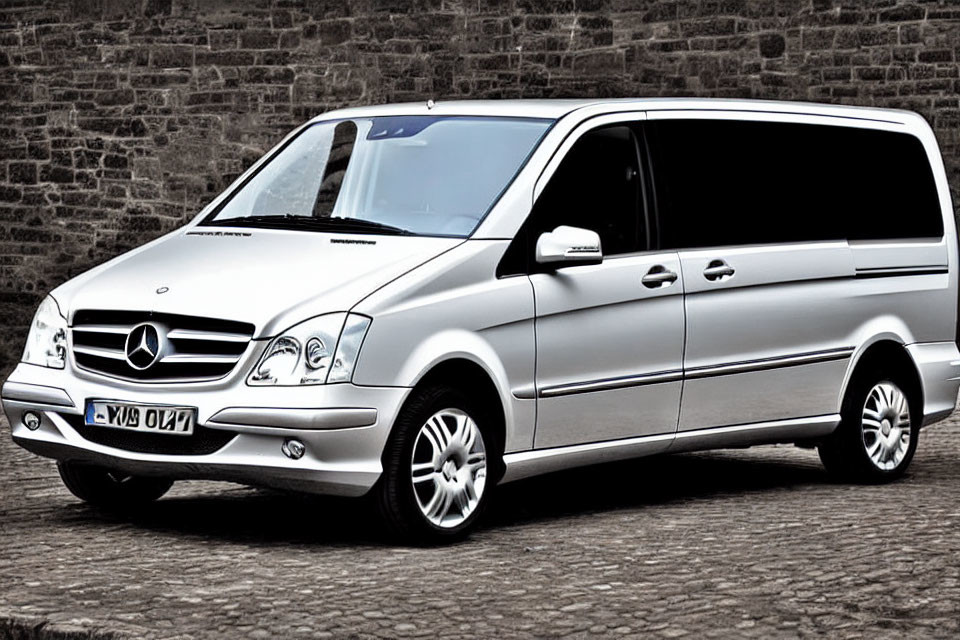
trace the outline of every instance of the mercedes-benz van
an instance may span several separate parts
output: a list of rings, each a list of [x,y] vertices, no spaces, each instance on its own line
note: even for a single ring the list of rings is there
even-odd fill
[[[795,103],[687,99],[449,102],[355,108],[327,113],[296,129],[181,228],[54,288],[36,312],[21,362],[1,390],[15,442],[58,463],[63,481],[75,495],[99,506],[130,507],[158,498],[178,479],[214,479],[348,496],[370,495],[389,525],[410,540],[440,540],[461,536],[473,526],[497,484],[567,467],[659,453],[770,443],[816,446],[828,471],[853,481],[876,482],[898,478],[912,461],[920,429],[949,415],[956,404],[960,366],[957,344],[958,239],[945,171],[933,132],[922,118],[910,112]]]

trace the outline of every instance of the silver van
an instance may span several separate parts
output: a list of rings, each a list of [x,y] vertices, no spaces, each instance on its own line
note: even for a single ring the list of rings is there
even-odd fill
[[[62,480],[77,497],[103,507],[133,507],[161,497],[176,479],[212,479],[346,496],[369,496],[393,531],[411,541],[436,541],[460,537],[472,528],[499,483],[574,466],[661,453],[771,443],[816,447],[829,473],[857,482],[884,482],[900,476],[912,460],[920,429],[951,414],[960,382],[958,342],[958,242],[947,178],[934,135],[921,116],[908,112],[796,103],[686,99],[448,102],[355,108],[327,113],[299,127],[182,228],[60,285],[39,305],[21,362],[2,388],[3,407],[19,446],[57,460]]]

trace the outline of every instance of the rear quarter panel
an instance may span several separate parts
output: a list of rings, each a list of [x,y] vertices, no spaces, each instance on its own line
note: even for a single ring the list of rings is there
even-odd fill
[[[931,128],[921,116],[906,112],[896,112],[895,116],[903,121],[894,129],[916,136],[923,145],[930,163],[938,193],[944,228],[943,238],[939,240],[907,239],[892,241],[859,241],[850,243],[857,279],[849,301],[850,311],[858,320],[850,342],[858,346],[837,401],[839,405],[860,356],[873,344],[881,340],[890,340],[906,345],[951,345],[957,338],[958,304],[958,240],[954,208],[945,169],[937,141]],[[917,349],[907,348],[918,369],[924,370],[926,364],[917,361]],[[955,348],[947,348],[945,353],[955,352]],[[923,380],[924,388],[928,387],[930,381]]]

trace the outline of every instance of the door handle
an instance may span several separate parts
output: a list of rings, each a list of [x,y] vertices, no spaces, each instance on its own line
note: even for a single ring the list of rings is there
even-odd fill
[[[642,277],[641,281],[644,286],[648,288],[657,288],[669,285],[676,281],[678,277],[676,273],[668,270],[661,265],[656,265],[649,270],[646,275]]]
[[[703,272],[704,277],[710,281],[718,281],[734,275],[735,269],[728,264],[723,260],[712,260],[708,265]]]

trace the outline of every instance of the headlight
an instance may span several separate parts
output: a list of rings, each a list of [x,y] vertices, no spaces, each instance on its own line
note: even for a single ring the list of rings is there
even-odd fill
[[[351,381],[354,369],[360,349],[371,320],[367,317],[356,314],[348,314],[337,346],[332,365],[327,381],[330,383]]]
[[[248,385],[311,385],[350,381],[360,348],[371,319],[357,314],[335,313],[316,317],[290,328],[280,336],[271,341],[260,360],[248,378]]]
[[[47,296],[40,305],[32,321],[22,359],[26,363],[48,367],[62,369],[65,365],[67,340],[66,336],[67,322],[61,314],[57,303],[51,296]]]

